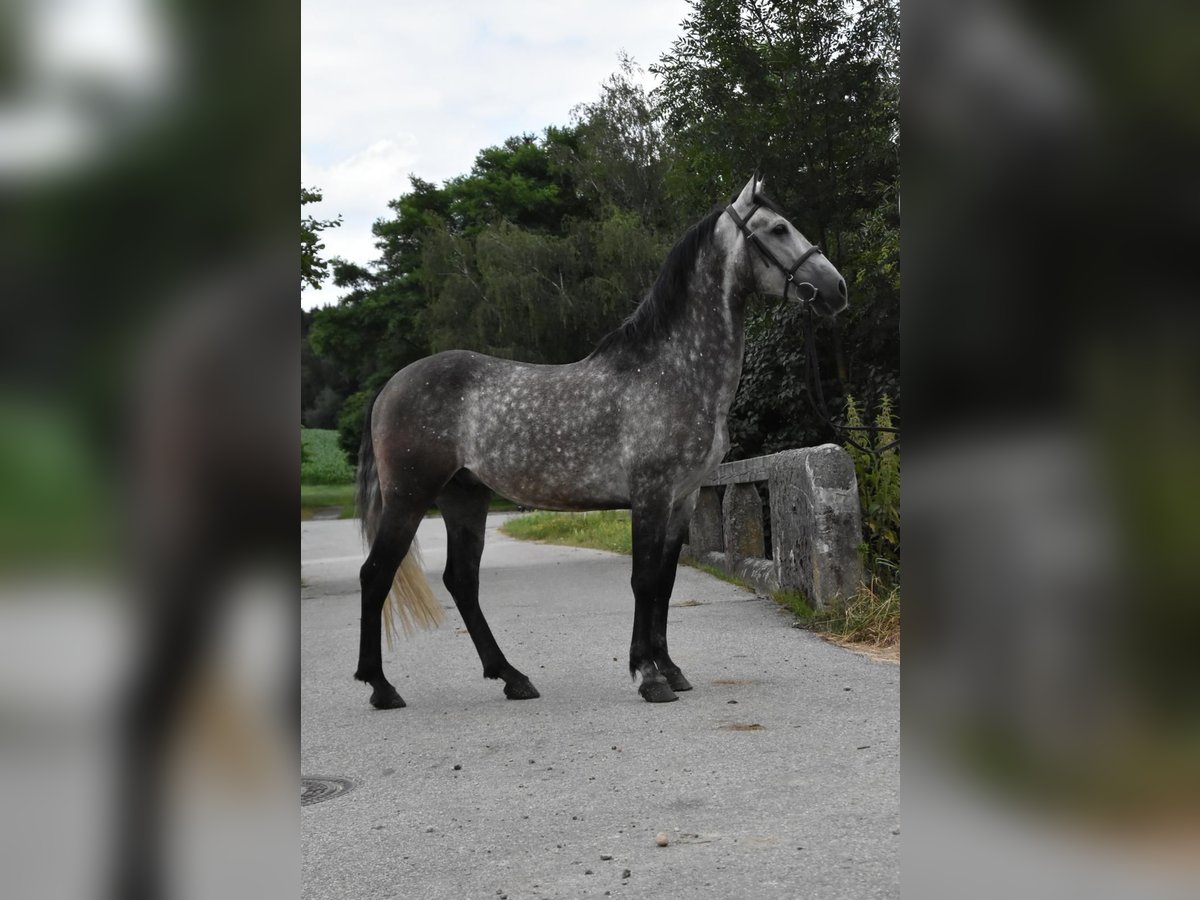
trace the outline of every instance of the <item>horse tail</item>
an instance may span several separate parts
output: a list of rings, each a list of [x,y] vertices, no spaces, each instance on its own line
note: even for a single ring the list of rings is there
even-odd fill
[[[368,546],[372,545],[377,534],[383,510],[381,489],[378,478],[377,467],[372,436],[372,420],[373,408],[378,397],[378,393],[366,404],[359,451],[356,481],[356,507],[360,520],[361,531]]]
[[[396,625],[398,619],[406,637],[412,635],[417,628],[428,629],[439,626],[444,618],[442,606],[435,597],[424,571],[418,543],[414,535],[409,549],[397,570],[382,609],[383,631],[390,651],[399,632]],[[360,444],[356,491],[356,504],[361,520],[361,530],[369,546],[373,546],[383,514],[383,503],[371,431],[372,413],[378,394],[366,405],[362,439]]]
[[[385,637],[390,651],[398,634],[396,623],[398,619],[406,637],[410,637],[418,629],[431,629],[440,625],[445,617],[442,607],[434,595],[425,573],[417,541],[414,537],[409,550],[395,574],[391,588],[385,600],[382,613]]]

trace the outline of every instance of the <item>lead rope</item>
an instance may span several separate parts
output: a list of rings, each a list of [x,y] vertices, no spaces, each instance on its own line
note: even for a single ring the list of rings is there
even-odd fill
[[[813,317],[811,303],[805,303],[805,352],[808,387],[806,394],[813,409],[821,420],[849,445],[868,455],[877,456],[899,445],[898,437],[881,448],[874,448],[860,444],[851,437],[849,432],[861,431],[871,433],[872,437],[880,433],[900,434],[897,428],[884,428],[877,426],[851,426],[835,422],[829,413],[824,397],[815,341],[815,330],[816,324]]]

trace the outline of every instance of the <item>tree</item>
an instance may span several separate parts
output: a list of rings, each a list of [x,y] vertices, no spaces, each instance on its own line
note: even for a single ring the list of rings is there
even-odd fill
[[[570,151],[566,161],[579,188],[597,209],[630,211],[637,214],[646,226],[656,229],[672,228],[678,224],[674,206],[665,189],[665,177],[670,149],[663,131],[663,122],[655,105],[637,80],[640,69],[630,56],[621,53],[619,69],[602,85],[599,99],[592,103],[579,104],[572,112],[576,141],[562,146]]]
[[[328,274],[329,262],[320,256],[320,251],[325,250],[325,244],[320,239],[320,232],[342,224],[342,216],[338,215],[335,219],[321,220],[309,215],[301,218],[301,288],[309,287],[318,289]],[[322,201],[323,196],[320,190],[301,187],[300,194],[301,206]]]

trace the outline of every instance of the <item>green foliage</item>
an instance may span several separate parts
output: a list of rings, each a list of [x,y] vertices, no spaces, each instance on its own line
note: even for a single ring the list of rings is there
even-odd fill
[[[319,288],[328,273],[329,262],[320,256],[320,252],[326,247],[320,239],[320,232],[329,228],[336,227],[342,223],[341,215],[329,220],[319,220],[310,215],[301,218],[301,287]],[[301,187],[300,206],[322,201],[322,193],[318,190]]]
[[[656,106],[637,80],[640,70],[629,56],[621,53],[619,70],[602,85],[600,98],[594,103],[580,105],[573,111],[577,140],[566,162],[579,189],[594,207],[603,210],[626,210],[636,215],[642,223],[652,228],[673,228],[681,218],[674,213],[672,198],[667,194],[665,178],[670,150],[663,129],[662,119]]]
[[[301,464],[300,479],[302,485],[333,485],[346,484],[354,481],[355,471],[338,443],[338,433],[331,430],[301,428]]]
[[[868,438],[865,432],[858,432],[854,440],[876,452],[869,453],[847,443],[846,448],[854,462],[858,484],[864,532],[864,566],[870,578],[880,580],[885,591],[900,581],[900,458],[896,448],[882,449],[896,438],[894,434],[881,431]],[[895,427],[890,398],[883,395],[873,424],[880,429]],[[848,426],[861,427],[864,421],[853,398],[848,396],[846,403],[846,418]]]
[[[629,555],[632,549],[631,526],[629,512],[624,509],[598,512],[568,513],[541,511],[510,520],[501,526],[501,531],[514,538],[602,550]]]
[[[356,466],[361,442],[364,417],[367,404],[373,401],[376,393],[374,389],[355,393],[347,397],[338,418],[337,434],[339,447]]]
[[[424,267],[432,297],[423,319],[433,351],[462,348],[534,362],[565,363],[584,357],[596,342],[632,310],[631,297],[640,297],[651,285],[667,249],[666,243],[646,234],[636,214],[614,210],[601,220],[574,220],[562,236],[533,232],[502,222],[483,228],[472,239],[443,232],[428,235]]]

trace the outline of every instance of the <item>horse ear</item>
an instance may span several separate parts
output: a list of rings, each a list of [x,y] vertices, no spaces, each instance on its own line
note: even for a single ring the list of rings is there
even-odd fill
[[[756,175],[757,182],[755,188],[755,194],[759,194],[765,189],[766,179],[766,175]]]
[[[753,205],[753,199],[757,191],[759,180],[757,174],[753,174],[734,202],[743,209],[747,209]]]

